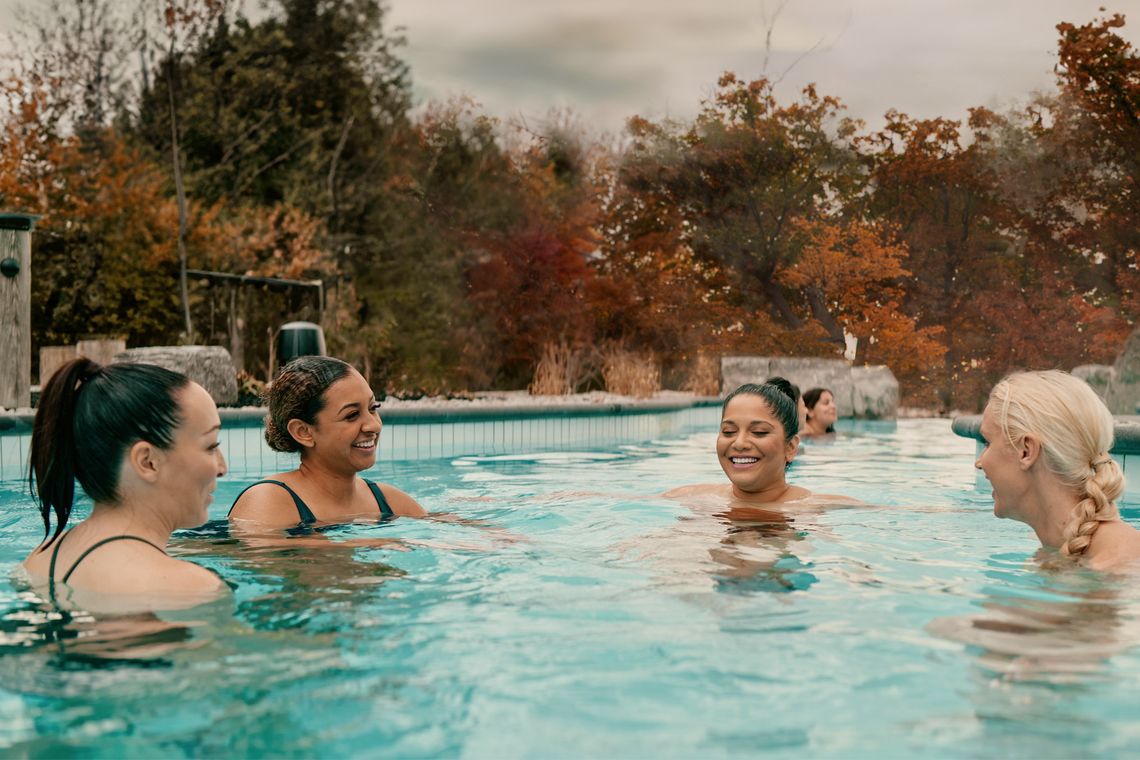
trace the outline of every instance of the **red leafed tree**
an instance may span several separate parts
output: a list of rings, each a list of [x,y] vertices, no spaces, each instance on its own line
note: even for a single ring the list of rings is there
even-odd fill
[[[527,379],[545,344],[556,342],[580,345],[594,340],[593,319],[586,302],[596,273],[588,260],[598,247],[596,194],[592,192],[589,161],[568,138],[556,135],[537,142],[514,157],[516,176],[516,216],[503,230],[480,232],[467,236],[468,243],[478,251],[467,273],[471,300],[489,332],[484,338],[500,368],[500,377],[513,385]]]
[[[673,209],[679,236],[698,258],[722,272],[738,303],[752,312],[764,310],[787,331],[797,331],[806,323],[775,276],[778,271],[798,259],[804,244],[798,223],[823,217],[831,205],[847,197],[859,179],[851,140],[856,125],[842,118],[842,105],[836,98],[820,96],[812,86],[806,87],[797,101],[787,105],[779,104],[767,79],[746,82],[727,72],[719,81],[717,91],[691,126],[632,119],[629,127],[633,142],[621,168],[623,185],[648,199],[642,204],[648,211],[665,206]],[[822,302],[812,303],[812,316],[825,327],[831,346],[802,347],[810,352],[836,353],[844,338],[827,313],[814,311]]]

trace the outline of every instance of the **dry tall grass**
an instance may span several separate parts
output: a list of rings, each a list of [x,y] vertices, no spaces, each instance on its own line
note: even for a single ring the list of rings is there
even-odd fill
[[[587,352],[575,349],[565,342],[544,344],[542,355],[535,369],[532,381],[528,388],[530,395],[567,395],[573,393],[588,375],[590,370]]]
[[[661,388],[661,373],[659,363],[651,353],[644,353],[627,350],[621,343],[613,343],[603,347],[600,352],[602,377],[605,388],[608,392],[640,398],[650,397]]]
[[[717,396],[721,393],[720,385],[721,381],[718,357],[699,352],[690,365],[688,371],[687,377],[681,389],[698,395],[707,396]]]

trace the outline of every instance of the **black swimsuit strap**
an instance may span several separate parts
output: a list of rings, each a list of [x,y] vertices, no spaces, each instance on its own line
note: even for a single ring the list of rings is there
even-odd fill
[[[95,550],[108,543],[120,540],[132,540],[144,543],[152,547],[165,555],[165,550],[145,538],[129,535],[121,535],[105,538],[95,543],[84,551],[71,567],[61,580],[61,583],[66,584],[81,562]]]
[[[392,517],[394,513],[381,489],[373,482],[365,479],[365,482],[369,488],[377,502],[382,517]]]
[[[53,549],[49,565],[49,596],[54,603],[55,599],[55,569],[59,550],[64,540],[71,530],[69,530],[60,535],[56,540],[56,545]]]
[[[307,524],[316,522],[316,517],[305,503],[293,489],[283,482],[275,480],[262,480],[250,485],[239,494],[229,512],[231,514],[238,501],[245,492],[256,486],[264,484],[271,484],[279,486],[287,491],[291,496],[298,513],[301,522]]]

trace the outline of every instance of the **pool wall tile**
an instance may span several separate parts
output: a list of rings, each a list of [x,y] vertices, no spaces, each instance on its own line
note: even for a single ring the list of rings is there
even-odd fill
[[[602,413],[577,413],[540,416],[533,412],[513,417],[496,418],[487,414],[462,416],[433,415],[423,421],[409,415],[397,415],[383,424],[378,461],[386,462],[554,451],[578,450],[641,442],[685,432],[714,429],[719,419],[719,406],[706,405],[674,407],[666,411],[644,410],[632,405]],[[258,476],[292,469],[297,466],[298,455],[272,451],[264,441],[260,415],[248,415],[242,419],[224,419],[220,445],[233,475]],[[7,431],[0,438],[0,481],[12,481],[25,479],[30,430]]]

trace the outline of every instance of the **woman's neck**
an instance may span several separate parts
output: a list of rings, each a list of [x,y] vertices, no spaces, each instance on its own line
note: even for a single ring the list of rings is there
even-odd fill
[[[302,478],[316,489],[326,495],[336,503],[350,503],[355,490],[356,472],[334,469],[323,465],[320,461],[313,458],[302,458],[297,471]]]
[[[1064,530],[1073,518],[1076,507],[1081,500],[1080,496],[1074,493],[1072,489],[1066,486],[1050,474],[1045,477],[1038,478],[1032,487],[1030,497],[1038,507],[1034,512],[1034,519],[1029,523],[1044,546],[1057,550],[1065,543]]]
[[[780,480],[758,491],[748,492],[739,489],[736,485],[732,485],[732,494],[734,498],[742,501],[761,504],[766,503],[778,503],[787,495],[791,488],[782,477]]]
[[[827,433],[827,426],[820,423],[812,419],[807,420],[805,425],[806,429],[805,432],[812,436],[823,435]]]
[[[160,547],[165,547],[173,531],[177,526],[172,524],[154,509],[138,505],[132,501],[125,501],[119,504],[96,503],[90,515],[81,523],[95,540],[116,535],[130,535],[145,539]]]

